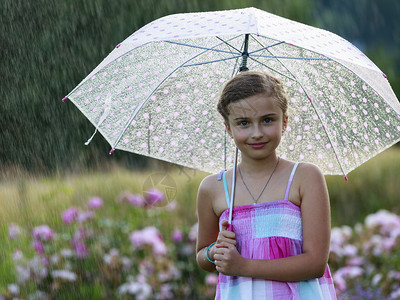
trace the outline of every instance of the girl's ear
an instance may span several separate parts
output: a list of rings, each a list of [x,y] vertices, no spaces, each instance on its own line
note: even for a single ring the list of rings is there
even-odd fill
[[[282,129],[282,135],[286,130],[286,129],[288,122],[288,116],[284,116],[283,118]]]
[[[228,124],[225,122],[224,121],[225,128],[231,138],[232,136],[231,129],[229,125],[230,124]]]

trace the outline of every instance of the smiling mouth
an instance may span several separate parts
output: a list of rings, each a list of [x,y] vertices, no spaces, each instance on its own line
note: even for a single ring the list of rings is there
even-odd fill
[[[266,142],[262,143],[259,143],[247,144],[251,147],[257,149],[264,147],[266,144]]]

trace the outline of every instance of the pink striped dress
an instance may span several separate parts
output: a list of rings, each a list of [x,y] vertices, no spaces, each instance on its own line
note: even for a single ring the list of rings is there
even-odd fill
[[[237,242],[237,248],[242,257],[256,259],[276,259],[302,254],[302,221],[300,208],[288,200],[291,183],[298,164],[296,162],[289,179],[284,200],[280,200],[252,205],[247,205],[234,207],[232,223]],[[336,299],[334,287],[328,265],[325,272],[321,278],[298,282],[289,282],[271,281],[246,277],[226,276],[220,273],[217,286],[215,299],[232,300],[240,299],[303,300]],[[219,179],[223,178],[225,193],[229,207],[229,195],[227,187],[225,172],[221,172]],[[229,208],[221,214],[219,220],[220,224],[229,217]]]

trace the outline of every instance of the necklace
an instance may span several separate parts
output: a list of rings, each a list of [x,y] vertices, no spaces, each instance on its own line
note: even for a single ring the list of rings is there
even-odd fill
[[[275,166],[275,167],[272,172],[262,190],[260,194],[257,198],[257,199],[253,196],[249,189],[244,180],[239,166],[238,167],[239,172],[241,179],[247,190],[252,198],[254,202],[254,205],[257,204],[258,201],[261,196],[269,183],[273,175],[279,164],[280,158],[279,156],[278,159],[278,160]]]

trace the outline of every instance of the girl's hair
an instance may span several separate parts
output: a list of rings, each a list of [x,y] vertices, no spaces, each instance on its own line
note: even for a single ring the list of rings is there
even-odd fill
[[[246,71],[241,73],[240,73],[227,82],[223,89],[218,102],[217,109],[227,123],[228,123],[229,109],[229,104],[259,94],[265,94],[265,96],[275,98],[285,117],[287,115],[288,105],[288,100],[282,82],[276,78],[266,73],[254,71]]]

